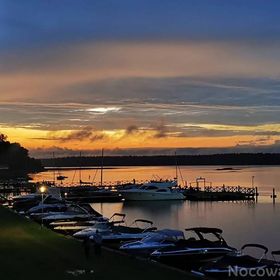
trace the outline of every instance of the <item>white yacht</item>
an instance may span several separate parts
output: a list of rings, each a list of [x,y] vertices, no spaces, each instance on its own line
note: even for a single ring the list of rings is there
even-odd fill
[[[184,200],[185,198],[184,194],[181,192],[180,188],[177,187],[177,181],[175,180],[161,180],[157,181],[151,181],[142,185],[141,186],[137,188],[133,188],[125,190],[120,191],[123,197],[126,201],[136,201],[159,200]]]

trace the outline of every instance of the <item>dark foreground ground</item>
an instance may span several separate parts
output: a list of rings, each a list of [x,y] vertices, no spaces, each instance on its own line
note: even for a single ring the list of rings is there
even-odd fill
[[[19,279],[23,280],[28,279],[45,279],[52,280],[57,279],[61,280],[66,279],[108,279],[137,280],[154,279],[169,280],[171,279],[182,280],[180,279],[191,280],[195,278],[191,276],[145,261],[140,260],[103,249],[101,256],[95,256],[93,251],[88,261],[85,257],[84,250],[81,243],[73,239],[55,233],[45,228],[41,229],[39,225],[20,216],[0,206],[0,279]]]

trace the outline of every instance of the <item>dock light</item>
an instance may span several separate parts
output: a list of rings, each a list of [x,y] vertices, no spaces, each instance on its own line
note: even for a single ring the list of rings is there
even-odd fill
[[[41,194],[45,193],[46,189],[46,187],[45,186],[41,186],[39,189]]]
[[[41,211],[42,209],[41,214],[42,214],[41,221],[41,230],[43,226],[43,210],[44,196],[43,196],[47,189],[47,187],[43,185],[44,186],[40,186],[39,190],[41,194],[41,202],[42,206]]]

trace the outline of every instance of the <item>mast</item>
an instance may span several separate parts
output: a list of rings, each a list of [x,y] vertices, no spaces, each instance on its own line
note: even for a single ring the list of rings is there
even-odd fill
[[[100,184],[102,188],[103,185],[103,171],[104,157],[104,150],[102,147],[101,154],[101,173]]]
[[[53,160],[54,164],[53,173],[53,177],[54,187],[56,183],[56,178],[55,165],[56,165],[55,162],[55,152],[53,152]]]
[[[178,168],[177,155],[175,150],[175,160],[176,170],[175,168],[176,172],[176,176],[175,174],[176,178],[175,176],[176,181],[178,181]]]
[[[102,147],[101,154],[101,172],[100,185],[103,186],[103,171],[104,157],[104,150]]]
[[[82,182],[81,173],[81,158],[82,154],[80,151],[80,161],[78,162],[80,162],[79,166],[80,164],[79,169],[79,178],[80,186]]]

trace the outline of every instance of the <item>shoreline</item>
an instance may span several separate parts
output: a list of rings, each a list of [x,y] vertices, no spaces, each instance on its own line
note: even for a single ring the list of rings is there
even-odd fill
[[[168,280],[174,277],[179,280],[188,279],[190,280],[198,278],[186,272],[181,271],[148,261],[129,256],[111,249],[103,248],[101,257],[92,254],[89,260],[86,259],[81,242],[70,237],[66,237],[60,234],[55,233],[46,228],[41,229],[40,225],[34,222],[16,214],[10,210],[1,206],[0,211],[1,224],[0,227],[0,251],[1,275],[8,279],[18,279],[19,275],[24,279],[61,279],[117,279],[130,280],[133,274],[133,279],[138,280],[145,278],[152,279],[159,277],[164,280]],[[72,275],[73,271],[81,271],[80,275]],[[95,271],[92,273],[82,273],[86,271]]]

